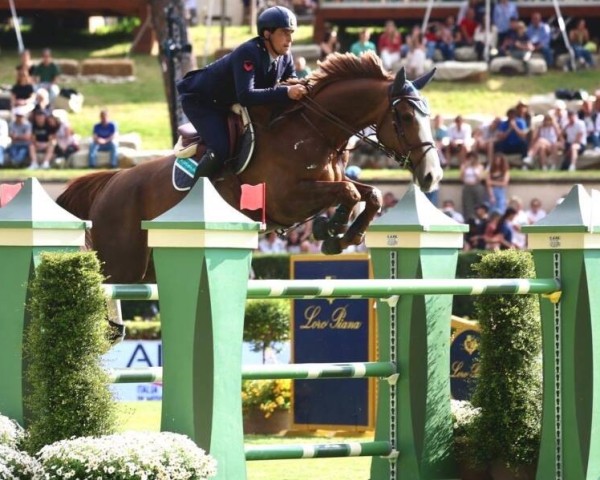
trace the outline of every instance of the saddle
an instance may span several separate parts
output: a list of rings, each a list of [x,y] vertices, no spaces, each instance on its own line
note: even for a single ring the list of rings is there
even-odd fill
[[[247,109],[238,104],[232,106],[227,118],[227,123],[229,142],[229,157],[225,160],[225,164],[229,166],[234,173],[238,174],[245,170],[249,162],[253,152],[254,146],[254,130]],[[177,158],[182,159],[194,159],[197,163],[202,156],[206,148],[204,140],[198,133],[193,125],[189,122],[178,127],[179,140],[174,147],[174,153]]]

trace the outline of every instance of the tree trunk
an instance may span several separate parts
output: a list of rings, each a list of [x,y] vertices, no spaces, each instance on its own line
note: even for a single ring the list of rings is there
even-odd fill
[[[191,50],[191,45],[188,41],[187,28],[185,17],[185,11],[184,0],[149,0],[152,18],[152,23],[157,39],[159,47],[159,60],[163,74],[163,79],[166,97],[168,102],[171,129],[173,144],[177,142],[177,127],[187,121],[181,107],[175,87],[177,81],[189,71],[196,68],[196,62]]]

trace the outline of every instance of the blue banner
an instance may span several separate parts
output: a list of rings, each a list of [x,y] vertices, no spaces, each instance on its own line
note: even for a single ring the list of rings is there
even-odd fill
[[[294,301],[293,314],[292,354],[294,363],[337,363],[369,361],[373,356],[374,334],[372,330],[371,301],[367,299],[309,299]],[[293,428],[333,428],[363,430],[373,427],[373,385],[370,379],[328,379],[324,380],[295,380],[293,394]],[[369,260],[366,255],[348,255],[329,259],[300,255],[291,257],[291,270],[293,279],[364,279],[368,281],[370,275]]]

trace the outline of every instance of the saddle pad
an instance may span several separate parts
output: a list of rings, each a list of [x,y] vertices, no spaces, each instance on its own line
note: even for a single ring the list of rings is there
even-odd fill
[[[172,170],[172,184],[175,189],[181,191],[188,191],[192,186],[194,181],[194,177],[198,164],[193,158],[176,158]]]

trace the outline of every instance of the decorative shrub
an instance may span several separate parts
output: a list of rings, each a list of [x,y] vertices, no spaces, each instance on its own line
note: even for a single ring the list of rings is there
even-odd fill
[[[451,399],[451,407],[454,437],[463,437],[467,435],[468,431],[471,427],[476,419],[481,414],[481,408],[474,407],[469,401],[457,400]]]
[[[101,364],[101,356],[109,347],[107,336],[106,303],[101,284],[103,279],[100,273],[99,262],[91,251],[90,252],[43,254],[30,289],[30,308],[32,319],[26,334],[25,350],[28,366],[26,374],[30,387],[25,399],[30,411],[30,417],[26,447],[31,454],[45,445],[74,436],[99,435],[113,433],[116,417],[116,406],[108,388],[109,378]]]
[[[471,434],[473,453],[480,464],[498,461],[511,468],[535,463],[539,449],[541,423],[542,383],[540,356],[541,348],[541,329],[538,298],[534,295],[486,295],[477,299],[476,307],[481,327],[480,362],[480,375],[472,400],[473,404],[481,409],[481,413],[473,422]],[[507,250],[486,255],[474,267],[482,278],[535,278],[535,273],[531,254],[516,250]]]
[[[201,480],[216,476],[216,461],[185,436],[173,433],[127,432],[123,434],[104,436],[98,438],[86,437],[63,440],[42,448],[38,455],[41,464],[53,480],[66,479],[93,480],[99,479],[138,480],[185,480],[190,479]]]
[[[243,340],[250,343],[252,351],[257,352],[262,352],[262,358],[264,364],[265,362],[265,354],[267,349],[271,348],[279,352],[275,344],[289,340],[290,324],[289,320],[290,316],[290,301],[283,299],[257,299],[247,301],[245,311]]]
[[[25,436],[25,431],[17,422],[5,416],[0,415],[0,445],[2,445],[13,448],[17,448],[23,441]]]
[[[40,464],[36,459],[25,453],[5,445],[0,445],[0,479],[5,480],[40,480],[44,479],[43,470]]]
[[[249,409],[258,408],[264,413],[265,418],[270,417],[275,410],[289,410],[291,407],[291,380],[287,379],[280,379],[276,380],[245,380],[242,384],[242,404],[244,412],[248,412]]]

